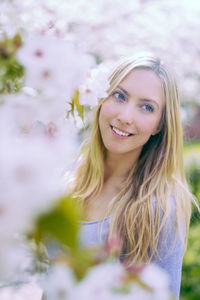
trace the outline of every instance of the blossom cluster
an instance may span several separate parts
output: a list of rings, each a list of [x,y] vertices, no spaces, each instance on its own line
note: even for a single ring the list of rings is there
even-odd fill
[[[79,282],[77,282],[71,269],[62,264],[55,264],[44,281],[41,281],[41,285],[49,300],[76,300],[80,299],[84,300],[88,299],[107,300],[130,300],[134,299],[147,300],[171,300],[171,295],[169,291],[169,281],[165,272],[155,265],[151,264],[147,266],[136,269],[136,268],[128,272],[120,262],[114,261],[107,261],[89,269],[85,277]]]
[[[3,246],[0,257],[1,265],[0,278],[6,278],[15,273],[17,262],[17,255],[18,251],[19,265],[24,254],[20,244],[15,253],[16,264],[10,264],[11,258],[9,249],[17,248],[17,239],[14,239],[14,235],[28,232],[32,230],[38,216],[51,209],[63,192],[61,181],[62,173],[66,171],[78,150],[78,133],[72,117],[66,118],[69,103],[73,94],[87,79],[87,75],[95,64],[93,57],[78,49],[73,43],[69,43],[61,39],[32,33],[23,36],[23,45],[17,52],[16,56],[18,61],[25,69],[25,78],[21,91],[16,94],[1,95],[0,116],[0,138],[1,142],[0,157],[1,168],[0,173],[0,184],[1,188],[0,205],[1,216],[0,223],[0,241]],[[91,95],[84,104],[92,106],[97,105],[98,99]],[[104,90],[104,94],[98,93],[95,97],[106,95]],[[95,88],[95,79],[93,82]]]

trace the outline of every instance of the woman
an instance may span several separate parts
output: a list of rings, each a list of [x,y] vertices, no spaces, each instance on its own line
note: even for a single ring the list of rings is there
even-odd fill
[[[110,86],[107,99],[102,99],[97,108],[90,139],[85,145],[80,156],[80,161],[75,176],[73,195],[79,199],[86,212],[87,221],[82,222],[83,241],[86,245],[98,243],[98,238],[105,240],[107,231],[110,238],[117,234],[123,242],[123,248],[121,259],[130,265],[141,262],[155,262],[169,273],[172,292],[178,297],[180,289],[181,271],[183,253],[186,246],[191,210],[191,202],[192,196],[189,191],[185,179],[183,166],[182,131],[179,110],[179,97],[175,80],[172,75],[160,60],[150,55],[144,56],[140,55],[124,59],[115,69],[110,77]],[[98,224],[103,226],[100,234],[98,230]]]

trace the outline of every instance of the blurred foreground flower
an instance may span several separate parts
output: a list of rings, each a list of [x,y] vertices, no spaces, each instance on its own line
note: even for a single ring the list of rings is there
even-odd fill
[[[146,300],[168,300],[172,299],[169,290],[169,283],[168,278],[164,271],[163,271],[155,265],[151,265],[143,266],[140,271],[136,268],[130,272],[118,261],[105,261],[105,262],[90,268],[83,279],[79,281],[77,281],[71,269],[63,264],[57,264],[53,266],[45,280],[41,281],[41,285],[44,290],[48,300],[80,300],[78,299],[86,300],[90,299],[105,300],[113,300],[118,299],[131,300],[135,299]]]
[[[0,255],[1,266],[0,281],[11,281],[16,279],[15,273],[20,281],[21,275],[17,270],[17,266],[22,266],[22,257],[26,255],[21,249],[21,242],[14,238],[19,235],[33,235],[36,231],[38,236],[32,236],[38,243],[40,239],[39,235],[44,231],[51,232],[53,236],[64,228],[58,226],[60,219],[65,226],[65,230],[69,230],[72,237],[65,240],[64,235],[58,233],[58,238],[70,245],[76,242],[76,229],[71,224],[76,223],[77,217],[72,214],[73,208],[60,204],[63,193],[63,188],[61,180],[63,170],[67,168],[75,156],[78,143],[77,132],[72,118],[66,118],[67,112],[67,102],[74,90],[81,84],[94,61],[92,57],[76,49],[75,45],[70,45],[58,39],[34,34],[24,38],[24,46],[20,49],[22,39],[18,36],[12,39],[3,38],[0,49],[6,50],[0,56],[1,61],[6,65],[9,54],[11,58],[10,70],[15,70],[16,64],[22,68],[16,59],[20,59],[26,72],[25,81],[26,87],[16,94],[9,94],[17,91],[2,88],[0,97],[0,138],[1,142],[0,155],[0,186],[1,190],[0,201],[0,243],[2,247]],[[0,86],[8,87],[8,74],[1,72]],[[20,79],[22,84],[22,73],[15,73],[14,81]],[[10,255],[13,248],[17,249],[14,256]],[[42,77],[46,71],[50,75]],[[19,45],[15,47],[16,41],[20,41]],[[43,222],[39,217],[44,215]],[[56,225],[52,228],[54,221]]]
[[[85,248],[80,246],[72,251],[62,253],[50,261],[50,267],[48,273],[44,276],[40,277],[39,283],[45,294],[48,300],[76,300],[80,299],[84,300],[88,299],[109,300],[121,299],[128,300],[138,299],[143,300],[168,300],[172,299],[169,289],[169,279],[166,273],[154,264],[146,265],[142,264],[129,267],[124,263],[123,264],[118,260],[119,251],[122,245],[120,239],[115,237],[110,239],[104,244],[98,247]]]
[[[18,58],[22,65],[26,66],[26,74],[25,85],[36,89],[45,97],[59,101],[63,98],[66,99],[71,96],[73,92],[84,80],[87,72],[94,64],[94,59],[88,55],[79,50],[74,44],[55,37],[36,34],[33,33],[28,35],[22,48],[18,52]]]
[[[81,105],[86,105],[94,107],[94,106],[98,105],[98,102],[100,98],[105,98],[108,96],[107,91],[109,87],[108,75],[109,77],[108,70],[103,66],[99,66],[98,68],[94,69],[93,69],[88,73],[86,82],[80,86],[79,90],[80,94],[80,99],[79,101]]]

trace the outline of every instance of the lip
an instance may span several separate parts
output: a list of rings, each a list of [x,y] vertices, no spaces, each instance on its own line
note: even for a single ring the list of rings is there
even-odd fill
[[[129,136],[122,136],[116,133],[113,129],[113,127],[114,127],[123,132],[130,134],[130,133],[120,129],[118,127],[111,125],[110,126],[111,131],[113,134],[114,135],[119,138],[122,139],[126,139],[131,137],[132,136],[134,135],[132,134]]]

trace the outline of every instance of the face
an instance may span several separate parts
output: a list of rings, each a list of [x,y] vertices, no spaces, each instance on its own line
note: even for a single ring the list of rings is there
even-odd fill
[[[108,152],[121,154],[130,153],[139,154],[141,151],[144,144],[148,141],[151,136],[159,132],[159,126],[164,106],[164,102],[163,91],[161,81],[157,75],[152,70],[136,69],[127,75],[120,83],[111,94],[103,103],[100,111],[99,120],[99,124],[102,140]]]

